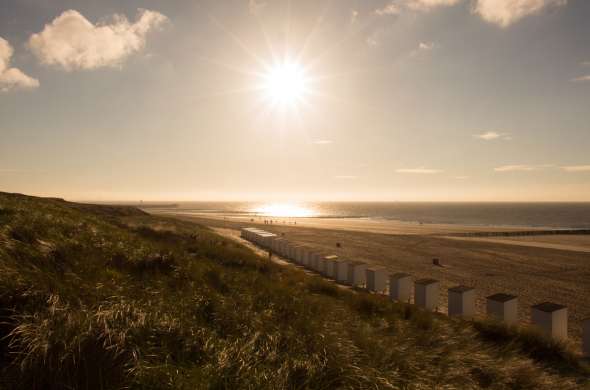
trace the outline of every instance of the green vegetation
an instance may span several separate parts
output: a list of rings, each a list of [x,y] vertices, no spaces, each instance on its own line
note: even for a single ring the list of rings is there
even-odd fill
[[[543,341],[541,337],[487,323],[473,324],[423,312],[408,305],[392,303],[383,297],[343,290],[318,278],[268,262],[244,247],[195,224],[150,216],[134,208],[79,205],[55,199],[44,199],[0,193],[0,389],[163,389],[234,389],[431,388],[554,389],[578,388],[588,384],[588,371],[564,346]]]

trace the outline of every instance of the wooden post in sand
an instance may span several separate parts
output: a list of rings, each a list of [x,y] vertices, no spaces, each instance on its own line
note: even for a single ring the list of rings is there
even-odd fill
[[[416,305],[430,311],[434,311],[438,308],[439,294],[439,288],[440,282],[434,279],[422,279],[415,281],[415,286],[414,297]]]
[[[498,293],[487,297],[486,300],[487,315],[492,317],[509,325],[518,324],[518,299],[516,296],[502,293]]]
[[[448,290],[448,316],[457,316],[465,318],[472,318],[475,314],[475,288],[460,285],[452,288]]]
[[[383,268],[376,268],[372,267],[366,269],[366,287],[369,292],[384,293],[387,288],[387,271]]]
[[[531,316],[532,324],[547,335],[559,340],[563,340],[567,339],[568,333],[568,314],[567,307],[559,304],[549,302],[545,302],[540,304],[533,306]]]
[[[587,358],[590,358],[590,318],[583,320],[583,344],[582,348],[583,352],[583,356]]]
[[[411,275],[404,273],[396,273],[390,277],[389,290],[391,300],[397,300],[395,301],[410,303],[411,294],[412,280]]]

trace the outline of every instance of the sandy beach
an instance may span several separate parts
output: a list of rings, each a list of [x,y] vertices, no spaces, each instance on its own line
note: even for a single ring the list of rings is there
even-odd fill
[[[407,272],[418,278],[430,277],[441,281],[441,304],[438,311],[446,312],[447,298],[446,289],[461,284],[472,286],[477,289],[477,308],[479,316],[485,314],[485,297],[501,291],[519,296],[519,315],[522,323],[527,323],[530,316],[530,306],[541,302],[548,301],[567,305],[569,312],[569,330],[572,341],[578,342],[581,336],[581,321],[590,316],[590,307],[586,304],[590,296],[590,235],[537,236],[490,238],[444,237],[445,234],[464,232],[532,230],[515,228],[409,224],[394,221],[302,219],[290,220],[285,223],[264,224],[264,220],[252,222],[248,219],[225,219],[221,217],[174,215],[167,212],[165,215],[192,221],[211,227],[237,230],[243,226],[261,225],[267,230],[282,235],[291,241],[306,245],[315,250],[386,267],[390,272]],[[442,267],[432,265],[434,257],[440,259]]]

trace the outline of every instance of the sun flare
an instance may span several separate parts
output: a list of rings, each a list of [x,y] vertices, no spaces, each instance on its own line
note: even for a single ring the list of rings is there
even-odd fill
[[[255,213],[270,217],[302,218],[307,217],[312,217],[316,214],[313,210],[300,205],[287,203],[274,203],[272,204],[266,204],[258,207],[251,211]]]
[[[273,103],[281,105],[294,105],[304,100],[309,91],[309,82],[305,70],[300,64],[293,62],[283,62],[283,63],[273,65],[265,74],[263,87],[266,92],[268,97]]]

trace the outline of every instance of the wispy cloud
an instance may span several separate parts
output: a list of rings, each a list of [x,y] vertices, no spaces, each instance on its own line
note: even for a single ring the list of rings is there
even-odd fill
[[[404,2],[409,9],[417,11],[421,11],[426,12],[438,7],[451,6],[456,5],[463,0],[405,0]]]
[[[435,46],[436,45],[432,42],[420,42],[419,45],[419,49],[422,50],[428,51],[433,49]]]
[[[555,167],[555,165],[551,164],[532,165],[523,164],[519,165],[507,165],[494,168],[494,171],[499,172],[527,172],[539,170],[541,169]]]
[[[463,0],[391,0],[389,3],[382,7],[375,10],[374,13],[379,16],[396,16],[400,14],[405,10],[408,10],[418,12],[427,12],[432,10],[437,7],[452,6],[462,1]]]
[[[250,14],[253,15],[258,15],[266,8],[267,4],[266,2],[259,2],[256,0],[249,0],[248,6]]]
[[[350,24],[353,25],[357,23],[358,21],[359,15],[359,11],[352,9],[350,12]]]
[[[160,26],[166,21],[167,17],[158,12],[140,9],[136,23],[130,23],[124,15],[112,15],[112,23],[103,23],[93,24],[76,10],[67,10],[44,27],[42,31],[31,36],[28,43],[29,48],[42,64],[55,65],[67,71],[82,69],[86,70],[104,67],[113,67],[120,66],[126,58],[144,48],[147,33]]]
[[[436,174],[441,173],[444,171],[436,169],[418,168],[406,168],[404,169],[397,169],[396,171],[397,173],[410,174]]]
[[[366,39],[366,41],[367,45],[371,47],[375,47],[379,46],[379,41],[378,36],[379,35],[374,33]]]
[[[333,177],[336,179],[343,180],[354,180],[358,179],[358,176],[352,175],[338,175]]]
[[[561,167],[561,169],[567,172],[573,172],[571,173],[582,172],[590,172],[590,165],[580,165],[576,166],[565,166]]]
[[[504,28],[527,16],[540,12],[543,8],[551,6],[562,6],[567,4],[567,0],[477,0],[473,7],[473,12],[478,15],[487,22],[492,23]]]
[[[490,131],[480,134],[474,134],[473,137],[483,140],[488,141],[500,139],[505,140],[511,140],[512,138],[510,134],[506,133],[500,133],[492,131]]]
[[[379,16],[393,16],[401,14],[401,10],[400,6],[392,2],[388,4],[381,8],[375,10],[374,13]]]
[[[470,178],[469,176],[455,176],[454,178],[457,180],[466,180]]]
[[[39,85],[39,81],[27,75],[17,68],[10,67],[11,60],[14,53],[13,47],[4,39],[0,36],[0,92],[5,92],[16,89],[28,89],[37,88]]]
[[[585,76],[576,77],[578,78],[574,78],[570,81],[577,82],[589,82],[590,80],[590,75],[583,75]]]
[[[320,140],[315,140],[314,139],[313,144],[320,145],[326,145],[333,144],[333,141],[331,140],[327,140],[324,139]]]

